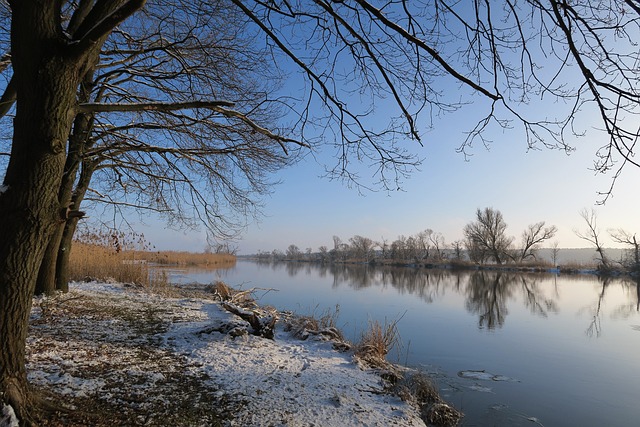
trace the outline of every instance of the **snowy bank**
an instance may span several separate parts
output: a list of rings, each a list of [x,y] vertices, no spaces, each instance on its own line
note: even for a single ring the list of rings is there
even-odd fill
[[[335,351],[331,342],[314,337],[301,342],[285,331],[281,321],[276,324],[274,340],[243,333],[223,333],[236,328],[249,327],[245,321],[223,309],[221,303],[203,293],[158,295],[125,285],[93,282],[71,284],[69,293],[50,298],[34,298],[28,347],[28,372],[31,383],[56,396],[64,396],[64,404],[93,425],[105,424],[267,426],[424,426],[418,406],[389,393],[388,383],[374,370],[364,368],[355,361],[352,353]]]

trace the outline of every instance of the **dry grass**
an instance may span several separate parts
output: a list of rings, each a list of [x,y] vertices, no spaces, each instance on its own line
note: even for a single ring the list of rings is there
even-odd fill
[[[192,266],[217,268],[235,265],[236,259],[235,255],[222,254],[179,252],[153,252],[129,249],[124,245],[94,239],[88,241],[75,241],[72,247],[69,264],[69,276],[71,280],[111,280],[123,283],[130,283],[142,286],[155,288],[160,291],[168,288],[168,278],[166,272],[151,267],[150,263],[169,265]]]
[[[382,325],[378,320],[369,321],[369,328],[361,334],[360,342],[356,346],[355,353],[356,357],[370,364],[375,365],[384,364],[386,360],[386,356],[391,348],[399,343],[400,338],[397,326],[397,320],[390,323],[385,322]]]
[[[151,284],[149,268],[146,263],[130,259],[126,251],[119,251],[100,245],[78,242],[74,242],[70,255],[69,268],[69,276],[71,280],[85,280],[89,279],[102,280],[112,280],[123,283],[134,283],[140,285],[147,286]]]
[[[143,251],[134,251],[135,258],[145,260],[148,262],[164,265],[195,266],[203,268],[211,267],[216,268],[235,265],[237,256],[229,254],[207,253],[200,253],[173,251],[161,251],[157,252]]]

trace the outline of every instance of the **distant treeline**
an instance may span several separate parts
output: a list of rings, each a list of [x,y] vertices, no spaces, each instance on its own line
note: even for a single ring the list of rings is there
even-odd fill
[[[321,246],[315,251],[311,248],[301,249],[293,243],[284,251],[276,249],[270,252],[260,252],[254,256],[262,261],[288,261],[330,263],[360,263],[398,265],[468,267],[485,266],[514,266],[554,268],[561,264],[566,269],[592,268],[604,273],[618,271],[638,272],[640,265],[640,254],[633,234],[620,230],[608,231],[615,242],[628,245],[627,249],[606,249],[602,247],[599,233],[595,223],[595,214],[584,211],[580,214],[588,224],[588,232],[576,234],[595,247],[578,252],[574,249],[560,249],[557,241],[543,249],[542,244],[552,239],[557,231],[556,226],[546,226],[544,221],[530,225],[523,231],[517,245],[516,239],[505,234],[507,226],[500,211],[491,208],[477,209],[476,219],[463,228],[464,239],[448,243],[441,233],[428,229],[411,236],[400,236],[391,242],[383,238],[378,241],[357,234],[344,242],[339,236],[333,236],[333,247]]]

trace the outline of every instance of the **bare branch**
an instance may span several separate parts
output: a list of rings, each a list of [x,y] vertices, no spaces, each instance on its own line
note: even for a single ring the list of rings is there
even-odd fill
[[[235,103],[227,101],[190,101],[186,102],[172,102],[168,103],[164,102],[134,103],[87,103],[79,104],[76,108],[77,113],[121,112],[161,111],[170,111],[201,108],[214,110],[220,107],[232,107]]]

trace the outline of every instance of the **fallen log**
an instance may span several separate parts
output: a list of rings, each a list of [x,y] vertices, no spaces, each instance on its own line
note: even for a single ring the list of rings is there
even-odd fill
[[[258,336],[270,339],[274,339],[274,330],[277,319],[277,315],[274,313],[269,313],[263,314],[256,310],[245,309],[225,300],[222,304],[223,308],[248,322],[253,329],[252,334]]]

